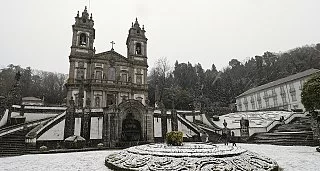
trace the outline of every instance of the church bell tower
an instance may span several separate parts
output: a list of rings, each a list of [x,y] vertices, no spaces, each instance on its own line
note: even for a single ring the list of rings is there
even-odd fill
[[[95,35],[94,22],[92,18],[92,13],[89,17],[87,10],[86,6],[80,17],[79,10],[75,18],[75,24],[72,25],[72,43],[71,50],[69,58],[70,67],[69,68],[69,77],[68,81],[66,85],[68,93],[67,94],[67,99],[70,99],[72,96],[75,100],[76,104],[81,106],[81,104],[77,104],[78,100],[85,101],[86,97],[85,92],[79,88],[82,85],[87,82],[86,80],[91,78],[91,74],[90,70],[91,60],[95,54],[95,50],[93,46]]]
[[[127,47],[127,55],[129,59],[133,60],[142,61],[146,63],[147,63],[147,40],[148,40],[145,35],[146,30],[145,32],[144,26],[141,28],[138,22],[137,17],[135,21],[135,22],[131,27],[129,30],[129,32],[126,43]]]

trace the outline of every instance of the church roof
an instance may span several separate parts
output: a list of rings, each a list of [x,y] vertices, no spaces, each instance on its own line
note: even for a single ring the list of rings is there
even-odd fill
[[[296,73],[298,74],[291,75],[287,77],[279,79],[269,83],[253,88],[248,90],[236,97],[237,98],[254,93],[272,87],[288,82],[301,78],[314,74],[320,71],[320,70],[312,68],[302,72]]]
[[[123,61],[127,62],[128,60],[127,58],[113,50],[109,50],[111,51],[102,52],[94,55],[94,58],[105,58],[109,60],[112,59],[116,61]]]

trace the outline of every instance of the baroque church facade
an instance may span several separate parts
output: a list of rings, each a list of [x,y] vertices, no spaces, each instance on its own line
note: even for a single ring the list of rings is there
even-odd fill
[[[67,99],[71,99],[71,96],[75,101],[75,105],[83,107],[88,105],[92,108],[102,108],[111,105],[118,105],[124,100],[132,99],[140,101],[145,106],[148,98],[147,71],[148,67],[147,60],[147,40],[144,28],[141,28],[137,20],[132,24],[126,41],[127,49],[127,56],[125,57],[112,49],[108,51],[100,53],[96,53],[94,46],[95,35],[94,22],[91,14],[90,18],[86,8],[80,17],[79,12],[75,18],[75,23],[72,27],[72,32],[73,30],[71,52],[69,58],[70,67],[69,68],[69,78],[66,85],[67,89]]]
[[[103,142],[107,146],[130,146],[134,142],[153,142],[154,138],[153,133],[153,109],[148,107],[148,96],[147,73],[148,66],[147,61],[147,40],[145,33],[144,27],[141,28],[137,20],[131,25],[126,42],[127,48],[127,55],[126,57],[116,52],[113,48],[114,41],[112,41],[112,49],[108,51],[100,53],[96,53],[94,46],[95,35],[94,22],[91,13],[90,17],[86,8],[81,15],[77,14],[75,18],[75,23],[72,27],[72,44],[69,59],[70,66],[69,71],[69,78],[66,83],[67,91],[67,104],[68,108],[65,115],[65,123],[63,140],[76,135],[84,138],[88,144],[94,144]]]

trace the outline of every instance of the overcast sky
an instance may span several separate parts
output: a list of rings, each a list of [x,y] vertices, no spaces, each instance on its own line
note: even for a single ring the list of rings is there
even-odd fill
[[[32,68],[55,72],[68,73],[69,65],[68,58],[70,51],[72,32],[72,27],[77,11],[81,13],[86,5],[95,20],[96,37],[94,45],[98,53],[112,49],[109,41],[116,41],[115,50],[126,57],[126,38],[131,24],[137,16],[140,25],[145,25],[146,35],[148,39],[148,52],[149,66],[152,67],[158,58],[165,57],[173,64],[177,60],[181,62],[201,63],[204,69],[208,69],[214,63],[219,70],[227,66],[229,61],[233,58],[243,61],[247,58],[262,54],[266,51],[276,52],[285,51],[300,46],[319,43],[320,37],[320,24],[319,20],[320,0],[92,0],[89,7],[89,0],[2,0],[0,6],[1,24],[0,31],[2,35],[0,43],[1,54],[0,61],[0,66],[4,67],[11,63],[20,65],[24,67],[28,66]]]

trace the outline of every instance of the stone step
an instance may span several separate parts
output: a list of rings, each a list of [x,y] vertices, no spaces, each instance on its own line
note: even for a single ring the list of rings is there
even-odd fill
[[[298,140],[296,141],[303,140],[313,140],[313,137],[300,137],[302,138],[298,137],[300,138],[294,137],[290,137],[276,138],[262,137],[264,138],[255,138],[254,141],[265,140],[280,140],[282,141],[289,140],[287,141],[292,140]]]
[[[284,141],[280,141],[281,140],[277,141],[256,141],[253,143],[260,144],[266,144],[281,145],[299,146],[316,146],[316,144],[312,141],[286,141],[288,140]]]

